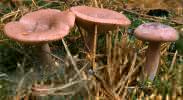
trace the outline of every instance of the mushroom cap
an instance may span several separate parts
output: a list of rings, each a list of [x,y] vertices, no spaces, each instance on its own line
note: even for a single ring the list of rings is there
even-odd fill
[[[173,28],[167,25],[166,25],[159,23],[151,22],[153,23],[146,23],[139,26],[135,29],[134,34],[136,37],[142,40],[150,41],[159,42],[169,42],[178,40],[179,36],[177,31]]]
[[[68,34],[71,27],[72,28],[74,26],[75,18],[74,14],[71,12],[67,12],[69,11],[62,12],[58,10],[54,9],[44,9],[33,12],[31,12],[21,17],[19,21],[10,22],[5,25],[4,30],[6,35],[10,38],[17,41],[30,44],[33,43],[44,43],[46,42],[58,40],[62,38]]]
[[[76,16],[76,20],[77,24],[78,24],[83,28],[88,31],[91,30],[93,30],[95,23],[98,27],[98,31],[100,32],[103,32],[115,29],[118,26],[127,26],[131,24],[131,21],[124,15],[115,11],[110,10],[106,9],[98,8],[83,6],[75,6],[77,7],[72,7],[71,10]]]

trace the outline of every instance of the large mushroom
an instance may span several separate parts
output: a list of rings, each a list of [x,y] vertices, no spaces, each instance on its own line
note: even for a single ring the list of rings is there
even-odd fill
[[[68,34],[70,29],[74,26],[75,17],[73,13],[68,11],[61,12],[61,11],[54,9],[43,9],[33,12],[31,12],[21,17],[19,21],[10,22],[5,25],[4,29],[5,35],[11,39],[12,39],[21,43],[32,45],[34,45],[34,46],[36,50],[36,55],[39,59],[39,60],[44,67],[47,66],[53,66],[53,60],[50,55],[50,49],[48,43],[49,42],[59,40],[61,39]]]
[[[127,17],[122,14],[118,13],[118,12],[106,9],[90,7],[86,6],[76,6],[69,9],[76,15],[76,24],[84,29],[88,33],[85,40],[86,40],[87,46],[88,44],[89,51],[92,56],[92,64],[95,69],[95,60],[97,40],[97,34],[100,33],[104,33],[108,31],[111,31],[117,29],[118,26],[126,26],[130,25],[131,22],[130,21]]]
[[[142,40],[149,41],[149,46],[146,52],[146,60],[145,67],[143,69],[143,77],[144,81],[146,79],[153,81],[154,78],[156,74],[158,68],[160,57],[160,53],[161,43],[163,42],[167,42],[176,41],[179,37],[178,33],[177,32],[174,28],[170,27],[170,26],[159,23],[151,22],[153,23],[149,23],[143,24],[137,27],[134,32],[134,35],[138,38]]]

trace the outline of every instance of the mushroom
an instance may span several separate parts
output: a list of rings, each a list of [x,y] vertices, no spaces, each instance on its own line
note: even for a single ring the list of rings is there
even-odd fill
[[[114,11],[106,9],[98,8],[83,6],[76,6],[69,9],[76,15],[76,24],[84,29],[88,33],[85,39],[89,49],[89,53],[91,54],[92,60],[92,64],[95,69],[95,60],[97,40],[97,34],[99,33],[103,33],[117,29],[118,26],[127,26],[131,23],[129,19],[125,16],[124,15]]]
[[[48,42],[59,40],[61,39],[68,34],[70,29],[74,26],[75,17],[73,13],[68,11],[61,12],[61,11],[54,9],[43,9],[33,12],[31,12],[21,17],[19,21],[10,22],[5,25],[4,30],[6,36],[9,37],[9,38],[24,44],[34,45],[36,52],[37,56],[39,59],[39,60],[43,66],[52,66],[53,64],[53,59],[51,58],[50,52],[50,48],[48,44]]]
[[[153,23],[146,23],[139,26],[135,29],[134,34],[136,37],[142,40],[149,41],[149,46],[146,52],[146,60],[145,67],[143,69],[143,79],[147,79],[151,81],[153,81],[154,78],[156,74],[158,68],[160,57],[160,53],[161,43],[164,42],[169,42],[178,40],[179,36],[177,32],[174,28],[170,27],[170,26],[159,23],[151,22]]]

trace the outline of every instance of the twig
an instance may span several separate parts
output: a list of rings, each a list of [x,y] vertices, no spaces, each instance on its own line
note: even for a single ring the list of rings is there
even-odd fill
[[[75,23],[78,28],[79,32],[80,33],[82,38],[84,42],[84,44],[88,52],[91,52],[91,50],[90,50],[88,45],[87,44],[86,39],[84,35],[82,29],[81,31],[81,27],[78,27],[80,26],[76,23],[78,22]]]
[[[70,91],[64,92],[60,92],[60,91],[56,93],[50,94],[53,95],[63,95],[61,96],[66,95],[73,95],[77,93],[77,92],[81,90],[81,87],[78,88]]]
[[[169,52],[167,52],[168,55],[173,56],[174,56],[175,53]],[[179,54],[176,55],[179,57],[183,57],[183,55],[179,53]]]
[[[127,93],[128,88],[127,88],[126,87],[122,96],[121,100],[125,100],[125,97]],[[128,87],[129,84],[129,82],[127,82],[126,86]]]
[[[72,91],[68,92],[61,92],[52,94],[52,95],[56,95],[56,96],[60,95],[64,96],[65,95],[72,95],[76,93],[76,91]]]
[[[73,58],[65,42],[63,38],[62,37],[62,42],[64,46],[68,56],[74,68],[74,69],[77,73],[80,79],[82,80],[83,78],[76,64],[76,63]],[[90,95],[90,92],[86,84],[84,82],[84,86],[85,88],[88,92]]]
[[[142,61],[137,64],[136,66],[137,68],[140,67],[144,62],[145,64],[146,59],[144,59],[146,58],[142,59]]]
[[[80,69],[79,73],[80,73],[86,68],[89,63],[87,63]],[[71,78],[72,79],[68,81],[72,81],[77,78],[78,74],[76,74]]]
[[[36,4],[35,0],[31,0],[34,6],[38,8],[37,4]]]
[[[42,52],[45,52],[55,58],[63,62],[65,61],[56,55],[50,52],[44,51]]]
[[[169,50],[170,45],[166,44],[165,44],[161,46],[162,48],[160,54],[161,55],[162,55],[167,52],[168,48]]]
[[[96,56],[97,42],[97,38],[98,32],[97,34],[98,28],[97,24],[95,24],[94,31],[94,38],[93,43],[94,41],[93,45],[92,50],[93,48],[92,53],[92,65],[93,69],[96,69],[96,64],[95,59],[96,61]]]
[[[35,88],[37,87],[32,88],[33,92],[40,92],[40,94],[43,94],[41,92],[44,92],[46,94],[51,94],[55,92],[56,91],[60,91],[64,89],[72,86],[76,84],[78,84],[84,81],[87,81],[85,80],[80,80],[78,81],[74,81],[64,85],[55,87],[52,87],[48,88],[50,87],[44,88]]]
[[[169,71],[170,73],[172,71],[175,63],[178,52],[177,49],[173,57]]]
[[[146,51],[145,50],[149,47],[147,46],[145,46],[139,50],[138,49],[138,53],[142,53]]]
[[[62,41],[62,42],[64,46],[68,56],[70,60],[72,65],[73,65],[74,69],[77,73],[79,75],[80,79],[82,79],[82,75],[81,75],[79,70],[76,64],[76,63],[73,58],[64,40],[63,38]]]

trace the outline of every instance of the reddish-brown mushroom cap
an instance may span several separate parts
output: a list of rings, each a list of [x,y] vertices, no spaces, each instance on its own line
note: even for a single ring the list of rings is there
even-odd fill
[[[165,42],[176,41],[179,37],[178,33],[177,32],[174,28],[170,27],[170,26],[159,23],[146,23],[144,24],[143,24],[139,26],[135,29],[134,34],[137,38],[144,40],[158,42]]]
[[[98,8],[83,6],[75,6],[77,7],[72,7],[71,10],[76,16],[76,19],[77,23],[85,29],[91,29],[92,26],[94,26],[94,24],[97,24],[99,28],[98,29],[98,30],[102,29],[100,30],[109,30],[114,28],[114,26],[127,26],[131,24],[130,20],[125,16],[124,15],[117,12],[111,10]]]
[[[29,13],[23,16],[19,21],[15,22],[11,22],[6,24],[4,30],[5,30],[5,34],[10,38],[24,43],[43,43],[45,42],[58,40],[62,38],[68,34],[71,27],[72,28],[74,26],[75,16],[70,12],[60,12],[59,10],[51,9],[43,9],[45,10],[41,10]]]

